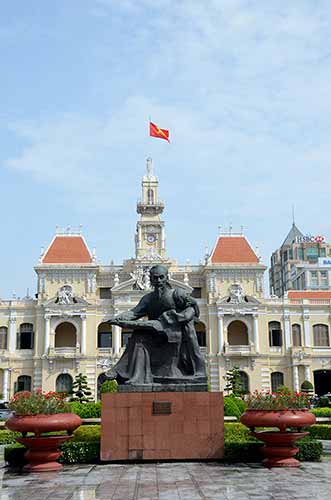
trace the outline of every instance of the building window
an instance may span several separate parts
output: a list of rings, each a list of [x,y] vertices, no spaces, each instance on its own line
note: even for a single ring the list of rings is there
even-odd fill
[[[297,250],[298,260],[304,260],[304,249],[300,247]]]
[[[24,375],[20,375],[22,376],[19,376],[16,383],[15,382],[14,392],[31,391],[31,376]]]
[[[112,346],[112,327],[106,322],[102,323],[98,326],[98,348],[111,348]]]
[[[271,321],[273,322],[269,322],[269,343],[271,347],[281,347],[282,345],[282,334],[281,327],[280,323],[276,321]]]
[[[17,338],[17,349],[33,349],[34,339],[33,325],[30,323],[24,323],[20,325],[20,327]]]
[[[99,289],[100,299],[111,299],[112,295],[111,290],[111,288],[108,288],[104,287]]]
[[[328,272],[326,271],[321,271],[320,274],[320,280],[321,288],[324,289],[328,289]]]
[[[310,272],[311,278],[311,288],[313,289],[317,289],[318,287],[318,276],[317,271],[312,271]]]
[[[321,248],[320,249],[320,256],[322,257],[326,257],[326,249],[327,248],[323,247]]]
[[[292,327],[292,342],[293,346],[300,346],[302,345],[301,336],[301,326],[298,324],[293,324]]]
[[[150,187],[147,191],[147,196],[148,204],[154,204],[154,193],[153,189],[150,189]]]
[[[56,382],[56,392],[65,393],[65,394],[69,394],[72,392],[72,388],[73,380],[70,374],[62,373],[57,377]]]
[[[6,350],[7,348],[7,331],[8,331],[7,327],[0,327],[0,349],[2,350]]]
[[[205,326],[202,322],[198,322],[195,326],[195,328],[197,336],[198,343],[200,347],[206,347],[206,331]]]
[[[279,386],[284,385],[284,376],[282,372],[274,372],[272,373],[271,374],[271,388],[272,392],[276,392]]]
[[[201,296],[202,288],[200,287],[194,287],[192,292],[191,296],[195,298],[201,298]]]
[[[130,338],[132,334],[132,331],[127,329],[122,329],[121,335],[122,339],[122,347],[126,347],[128,344]]]
[[[316,246],[314,247],[310,247],[306,248],[306,254],[308,261],[312,262],[316,262],[318,259],[318,247]]]
[[[327,325],[321,324],[317,324],[313,326],[314,346],[319,347],[329,347],[329,329]]]
[[[243,388],[243,392],[247,394],[248,392],[249,394],[249,378],[247,374],[243,371],[239,371],[239,374],[241,379],[241,383]]]

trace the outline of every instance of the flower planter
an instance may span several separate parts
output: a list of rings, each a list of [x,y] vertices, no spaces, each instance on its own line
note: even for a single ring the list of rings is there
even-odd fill
[[[23,437],[16,440],[28,448],[25,454],[28,464],[24,466],[24,470],[32,472],[43,471],[53,471],[60,470],[63,466],[55,461],[60,457],[61,453],[58,448],[62,444],[69,439],[73,431],[82,424],[81,418],[77,415],[70,413],[59,413],[48,415],[18,416],[12,416],[6,423],[6,427],[13,431],[21,432]],[[66,431],[68,435],[48,436],[41,436],[41,434],[49,432],[55,432],[57,431]],[[28,432],[34,433],[35,437],[26,437]]]
[[[265,442],[265,446],[262,448],[262,452],[266,458],[261,462],[267,467],[300,467],[300,462],[294,458],[299,449],[295,446],[295,442],[309,433],[300,431],[301,428],[309,426],[317,422],[315,417],[308,409],[288,410],[265,410],[247,409],[240,419],[241,422],[248,427],[256,438]],[[265,431],[255,432],[255,427],[277,427],[280,431]],[[298,432],[287,431],[285,430],[290,427],[296,428]]]

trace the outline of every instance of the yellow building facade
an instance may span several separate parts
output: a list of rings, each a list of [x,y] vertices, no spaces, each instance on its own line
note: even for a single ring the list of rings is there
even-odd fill
[[[199,343],[205,355],[212,391],[223,390],[225,372],[234,366],[239,366],[244,385],[248,391],[274,389],[282,383],[297,391],[305,379],[311,381],[320,395],[331,391],[331,292],[290,291],[282,298],[275,297],[267,298],[264,292],[264,274],[266,269],[243,234],[221,234],[217,236],[214,248],[200,265],[181,265],[167,256],[165,226],[162,217],[164,206],[158,195],[158,180],[153,171],[152,161],[148,158],[146,173],[142,179],[142,196],[137,205],[138,217],[135,236],[135,258],[123,261],[121,265],[101,265],[90,251],[79,229],[58,230],[53,239],[35,267],[37,278],[37,298],[0,300],[0,391],[4,400],[8,400],[17,390],[34,389],[69,391],[75,375],[81,372],[87,376],[88,383],[96,399],[105,373],[120,357],[132,332],[106,324],[110,316],[132,308],[149,289],[149,268],[159,262],[168,266],[171,286],[183,288],[196,296],[200,309],[200,320],[196,326]]]

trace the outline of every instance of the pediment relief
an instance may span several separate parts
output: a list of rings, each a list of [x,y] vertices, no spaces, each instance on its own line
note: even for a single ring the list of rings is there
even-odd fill
[[[236,305],[238,306],[255,305],[261,303],[257,299],[251,296],[245,294],[243,287],[239,284],[235,283],[229,287],[229,295],[226,296],[217,300],[217,303],[225,305],[228,304],[232,306]]]
[[[72,286],[68,285],[63,285],[58,291],[56,296],[46,301],[44,304],[45,307],[54,307],[61,309],[64,307],[75,308],[75,306],[81,307],[82,306],[86,306],[90,305],[86,300],[81,297],[76,296],[73,292]]]

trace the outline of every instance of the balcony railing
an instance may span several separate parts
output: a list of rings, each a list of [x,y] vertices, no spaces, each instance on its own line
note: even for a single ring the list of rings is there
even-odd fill
[[[224,347],[224,354],[228,356],[239,355],[252,355],[256,354],[255,346],[253,344],[243,345],[230,345],[226,343]]]
[[[81,347],[78,346],[74,347],[50,347],[49,350],[49,356],[64,357],[69,358],[73,358],[80,355],[80,348]]]

